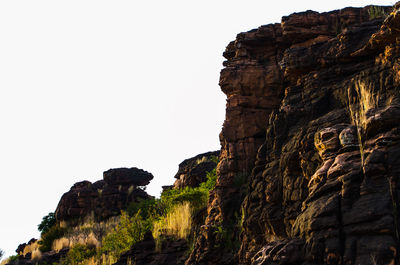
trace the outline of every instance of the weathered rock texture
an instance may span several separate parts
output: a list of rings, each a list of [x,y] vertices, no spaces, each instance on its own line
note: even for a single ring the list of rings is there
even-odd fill
[[[294,265],[345,264],[353,265],[400,264],[400,80],[400,4],[396,4],[387,19],[370,19],[368,12],[370,8],[347,8],[326,13],[308,11],[281,18],[283,23],[267,25],[238,35],[235,41],[229,44],[224,54],[227,60],[221,73],[220,85],[227,98],[226,118],[220,137],[222,147],[217,172],[217,185],[211,193],[207,213],[198,212],[192,234],[197,235],[193,250],[184,264]],[[135,169],[106,171],[104,180],[96,183],[82,182],[76,184],[64,195],[56,212],[58,220],[66,220],[84,216],[92,211],[103,218],[116,214],[130,201],[149,195],[135,187],[144,185],[152,178],[151,174]],[[137,244],[117,264],[127,264],[134,258],[134,264],[182,264],[189,243],[183,241],[168,241],[161,252],[155,252],[153,239],[149,238]],[[199,185],[204,176],[197,173],[197,157],[181,163],[174,188]]]
[[[126,209],[129,203],[151,197],[139,187],[148,185],[153,176],[152,174],[140,169],[134,168],[119,168],[117,169],[111,169],[103,173],[103,179],[94,183],[87,181],[78,182],[71,187],[70,191],[63,195],[56,209],[56,218],[58,222],[81,219],[88,215],[93,213],[93,216],[99,220],[103,220],[120,214],[121,210]]]
[[[282,18],[282,23],[264,26],[238,35],[235,41],[229,44],[224,54],[227,60],[221,73],[220,86],[228,98],[225,123],[220,136],[222,145],[217,186],[210,198],[206,223],[187,264],[398,264],[399,246],[399,208],[398,204],[400,173],[399,85],[400,81],[400,11],[396,8],[386,20],[369,18],[368,8],[347,8],[322,14],[311,11],[293,14]],[[238,255],[221,255],[221,242],[216,235],[216,226],[228,227],[241,218],[240,250]],[[247,193],[235,183],[244,176],[248,178]],[[349,109],[358,114],[356,121],[352,121]],[[359,101],[371,103],[364,104],[365,116],[360,109]],[[241,202],[243,211],[240,215]]]
[[[175,177],[177,179],[174,184],[173,188],[196,187],[201,183],[207,180],[206,176],[208,172],[212,171],[216,166],[220,152],[218,150],[213,152],[209,152],[198,155],[192,158],[187,159],[180,163],[178,171]]]

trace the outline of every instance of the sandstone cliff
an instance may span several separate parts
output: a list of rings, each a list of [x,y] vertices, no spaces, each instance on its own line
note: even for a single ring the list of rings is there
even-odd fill
[[[371,7],[344,9],[321,14],[311,11],[293,14],[282,18],[282,23],[264,26],[238,35],[235,41],[229,44],[224,54],[227,60],[221,73],[220,85],[227,98],[226,120],[220,136],[222,145],[217,186],[211,195],[206,223],[187,264],[397,264],[399,249],[399,209],[398,203],[399,173],[398,158],[400,154],[399,129],[399,66],[400,12],[398,4],[386,19],[370,17]],[[215,232],[220,225],[230,232],[227,240],[238,241],[240,248],[238,255],[230,249],[222,256],[220,246],[227,242]],[[235,184],[235,179],[247,178],[244,187]],[[389,8],[381,8],[382,13],[389,12]]]
[[[213,157],[219,154],[216,187],[210,192],[207,210],[199,210],[191,232],[193,243],[191,250],[186,240],[168,238],[163,249],[156,251],[153,238],[149,235],[121,256],[117,264],[127,264],[133,261],[137,264],[238,264],[242,265],[293,264],[311,265],[324,264],[399,264],[400,238],[400,130],[399,126],[400,118],[400,3],[392,7],[347,8],[326,13],[307,11],[283,17],[281,23],[267,25],[240,34],[226,47],[224,68],[221,72],[220,85],[227,98],[226,117],[220,137],[222,151],[202,154],[180,163],[173,190],[196,186],[205,181],[206,172],[216,167]],[[58,221],[77,219],[93,211],[99,219],[108,219],[137,198],[150,198],[138,186],[146,185],[152,178],[151,174],[137,169],[121,169],[104,172],[104,180],[94,183],[84,182],[76,183],[62,198],[56,212]],[[132,170],[141,177],[130,177]]]

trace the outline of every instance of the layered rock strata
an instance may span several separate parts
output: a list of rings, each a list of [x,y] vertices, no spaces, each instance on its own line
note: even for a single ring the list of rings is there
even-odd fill
[[[345,9],[324,13],[309,11],[282,17],[282,23],[269,25],[238,35],[235,41],[229,44],[224,54],[227,59],[221,72],[220,87],[227,96],[226,120],[220,136],[222,148],[217,186],[210,198],[206,223],[187,264],[289,264],[396,264],[399,251],[398,220],[398,167],[395,161],[400,153],[398,138],[398,92],[399,76],[398,49],[400,21],[397,7],[383,23],[383,18],[371,19],[370,14],[371,7]],[[220,255],[216,226],[229,227],[229,221],[241,218],[240,255]],[[241,214],[237,193],[243,189],[234,183],[242,174],[248,178]],[[389,13],[389,7],[379,9]]]
[[[368,20],[362,15],[367,9],[346,9],[340,13],[352,11],[356,23],[345,26],[339,35],[317,43],[295,44],[285,50],[280,64],[286,81],[285,92],[280,108],[271,113],[267,129],[266,140],[259,150],[256,164],[249,180],[249,193],[244,202],[243,229],[239,264],[398,264],[399,245],[398,224],[398,187],[399,167],[396,158],[400,155],[398,87],[398,50],[396,46],[397,28],[400,24],[398,11],[393,12],[382,25],[382,19]],[[283,31],[291,21],[301,21],[303,13],[283,18]],[[333,13],[319,15],[326,16]]]

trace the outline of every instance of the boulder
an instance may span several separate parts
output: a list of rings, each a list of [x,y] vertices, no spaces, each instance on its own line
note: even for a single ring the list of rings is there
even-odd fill
[[[55,211],[57,222],[66,221],[72,221],[83,220],[84,217],[92,213],[96,220],[103,220],[113,216],[119,215],[122,210],[126,209],[131,202],[136,202],[142,199],[146,199],[151,197],[140,187],[147,185],[153,177],[152,174],[140,169],[134,168],[118,168],[109,170],[103,173],[104,179],[93,183],[86,181],[82,181],[74,184],[69,191],[63,195]]]

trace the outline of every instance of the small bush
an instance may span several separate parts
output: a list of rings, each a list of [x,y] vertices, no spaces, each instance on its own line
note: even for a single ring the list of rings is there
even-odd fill
[[[57,239],[61,238],[62,237],[66,234],[67,230],[68,229],[64,228],[58,226],[54,226],[50,228],[46,233],[42,234],[41,240],[39,242],[39,246],[40,244],[39,250],[43,252],[50,251],[52,248],[53,242]]]
[[[43,234],[47,232],[48,232],[48,230],[56,224],[56,222],[55,213],[52,212],[42,218],[42,222],[38,225],[38,230]]]
[[[77,244],[71,248],[67,254],[67,255],[64,260],[61,261],[61,265],[82,265],[86,264],[86,260],[87,260],[96,255],[96,249],[88,247],[87,245],[79,244]]]
[[[143,200],[129,204],[127,211],[127,212],[130,216],[134,216],[136,214],[140,211],[140,214],[143,220],[145,220],[153,218],[157,216],[161,216],[164,212],[164,208],[160,200],[158,200],[154,198],[151,199]]]
[[[8,256],[8,261],[17,261],[19,259],[19,255],[17,254],[18,255],[13,255],[9,257]]]
[[[200,184],[200,188],[204,188],[202,189],[210,191],[215,188],[217,177],[216,168],[214,168],[214,169],[206,174],[207,180],[204,182]]]
[[[134,243],[141,241],[143,239],[146,232],[145,226],[139,211],[139,212],[131,218],[126,212],[122,212],[120,222],[117,226],[113,231],[103,238],[101,251],[103,253],[111,255],[117,258],[119,258],[122,253],[128,251]]]
[[[208,196],[209,191],[203,188],[194,188],[186,187],[183,189],[173,189],[165,191],[161,196],[161,200],[165,205],[167,212],[172,210],[176,205],[181,204],[185,202],[189,202],[194,209],[200,209],[206,206],[208,201]]]

